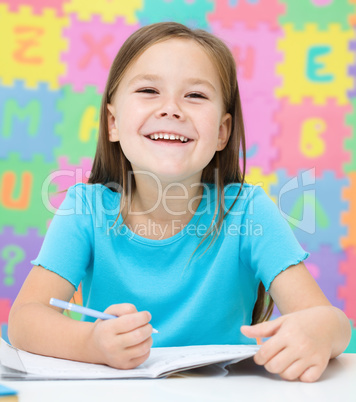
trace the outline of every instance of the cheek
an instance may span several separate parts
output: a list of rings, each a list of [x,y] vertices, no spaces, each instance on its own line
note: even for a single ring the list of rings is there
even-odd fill
[[[214,143],[215,141],[216,143],[219,133],[219,118],[216,114],[216,112],[212,111],[211,113],[207,113],[203,119],[201,121],[201,135],[203,135],[207,138]]]
[[[141,126],[146,120],[149,116],[149,111],[147,111],[147,106],[146,108],[142,105],[135,103],[131,102],[127,102],[122,108],[120,113],[123,117],[121,120],[121,126],[125,128],[125,132],[137,132]]]
[[[135,158],[137,155],[137,151],[135,151],[136,147],[132,147],[132,141],[130,141],[128,137],[124,137],[119,143],[123,153],[127,159],[130,163],[134,163],[135,162]]]

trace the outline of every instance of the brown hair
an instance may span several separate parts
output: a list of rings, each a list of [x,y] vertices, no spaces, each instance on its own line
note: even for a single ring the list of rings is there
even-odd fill
[[[100,115],[99,137],[91,174],[88,183],[100,183],[121,192],[122,199],[124,204],[135,190],[135,183],[133,175],[128,175],[132,169],[131,164],[124,154],[119,143],[110,142],[108,136],[108,127],[107,104],[111,102],[122,78],[129,67],[146,49],[159,42],[174,38],[193,40],[203,48],[217,68],[221,82],[225,112],[231,114],[232,118],[231,134],[227,145],[222,151],[216,152],[211,161],[202,171],[202,183],[216,183],[217,187],[218,199],[213,220],[218,215],[217,223],[210,228],[201,241],[198,247],[209,237],[211,241],[209,247],[215,239],[224,219],[235,203],[242,189],[245,178],[246,160],[246,153],[245,138],[242,113],[234,59],[230,51],[223,41],[211,34],[201,29],[192,30],[181,24],[173,22],[163,22],[142,27],[131,35],[122,46],[115,58],[111,67],[102,99]],[[259,286],[257,300],[253,311],[252,324],[269,319],[272,312],[273,302],[271,298],[265,303],[266,291],[261,281]],[[224,186],[231,183],[241,183],[239,192],[231,207],[224,214]],[[242,149],[242,169],[241,171],[239,149]],[[128,177],[132,177],[132,182],[128,183]],[[121,205],[119,215],[122,211]]]

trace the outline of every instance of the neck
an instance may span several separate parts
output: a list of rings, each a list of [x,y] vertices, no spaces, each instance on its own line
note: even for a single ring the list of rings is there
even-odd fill
[[[201,184],[201,172],[181,181],[173,182],[158,179],[156,176],[145,174],[135,175],[136,188],[131,198],[131,205],[129,205],[127,210],[128,216],[139,217],[152,220],[159,223],[171,222],[173,220],[178,220],[183,223],[188,223],[191,218],[197,209],[203,193],[203,188]]]

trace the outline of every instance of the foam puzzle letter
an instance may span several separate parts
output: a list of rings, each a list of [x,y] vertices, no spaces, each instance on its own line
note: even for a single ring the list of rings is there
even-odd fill
[[[22,174],[20,187],[21,187],[21,192],[19,196],[15,199],[14,193],[17,180],[16,174],[12,171],[8,171],[3,174],[3,184],[1,190],[1,199],[4,206],[9,209],[13,209],[24,210],[28,209],[30,202],[33,179],[31,172],[25,171]]]

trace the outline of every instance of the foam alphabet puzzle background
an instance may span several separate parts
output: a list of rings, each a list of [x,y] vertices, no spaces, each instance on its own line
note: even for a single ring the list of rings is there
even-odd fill
[[[312,254],[305,264],[332,304],[345,311],[353,327],[353,336],[347,351],[356,353],[356,0],[104,0],[99,2],[79,0],[0,0],[0,38],[7,38],[0,45],[1,58],[0,65],[0,323],[2,334],[6,339],[9,310],[31,267],[30,260],[36,257],[54,213],[64,198],[63,190],[76,183],[88,181],[96,146],[101,98],[110,66],[118,50],[128,36],[140,27],[152,23],[170,20],[180,22],[192,28],[203,28],[224,40],[233,53],[237,65],[247,143],[247,182],[262,186],[277,205],[303,247]],[[280,313],[275,308],[274,318]],[[82,300],[79,292],[76,300]]]

